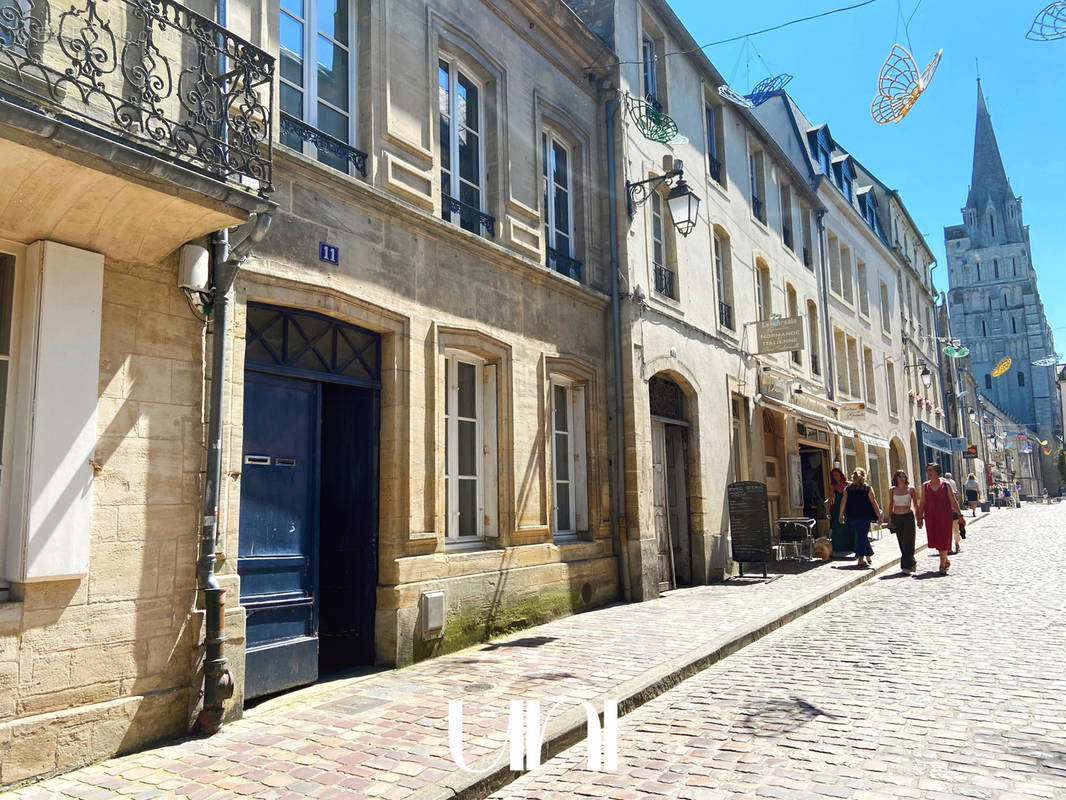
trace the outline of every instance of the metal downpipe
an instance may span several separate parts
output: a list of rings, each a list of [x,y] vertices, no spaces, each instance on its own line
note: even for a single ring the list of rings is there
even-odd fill
[[[617,180],[614,115],[620,104],[618,98],[614,97],[607,101],[605,108],[606,119],[608,180],[609,203],[608,208],[610,258],[609,263],[613,340],[614,387],[616,406],[616,453],[614,474],[616,535],[619,546],[620,564],[624,601],[632,601],[632,590],[628,549],[628,538],[626,510],[625,454],[624,443],[624,401],[622,371],[622,351],[618,265]]]

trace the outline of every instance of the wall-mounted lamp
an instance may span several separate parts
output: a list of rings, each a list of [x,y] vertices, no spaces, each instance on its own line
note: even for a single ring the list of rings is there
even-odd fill
[[[978,414],[974,408],[970,407],[968,410],[968,416],[971,422],[976,422]]]
[[[904,370],[916,369],[921,368],[920,377],[923,385],[928,388],[932,385],[933,377],[932,373],[925,364],[912,364],[904,367]]]
[[[672,187],[666,199],[673,224],[680,235],[687,237],[695,227],[697,221],[700,199],[685,182],[683,176],[683,163],[679,160],[675,160],[673,169],[660,176],[656,176],[639,182],[626,182],[628,216],[632,217],[636,207],[644,203],[650,194],[665,185]]]

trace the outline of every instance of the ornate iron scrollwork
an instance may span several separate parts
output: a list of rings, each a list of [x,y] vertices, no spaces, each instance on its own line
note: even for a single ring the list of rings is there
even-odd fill
[[[447,194],[442,192],[442,211],[459,214],[460,222],[483,227],[490,237],[495,237],[495,218],[470,205],[463,203]]]
[[[320,151],[328,153],[348,162],[365,178],[367,177],[367,164],[368,154],[353,147],[283,112],[280,117],[280,129],[282,133],[294,135],[298,137],[303,141],[311,143]]]
[[[553,248],[546,248],[547,254],[547,266],[553,270],[561,274],[579,281],[583,281],[583,261],[573,258],[562,253]]]
[[[0,70],[0,90],[16,101],[127,138],[129,142],[188,167],[234,183],[254,182],[261,196],[271,191],[271,143],[274,58],[214,23],[171,0],[75,0],[67,8],[44,0],[8,0],[0,5]]]

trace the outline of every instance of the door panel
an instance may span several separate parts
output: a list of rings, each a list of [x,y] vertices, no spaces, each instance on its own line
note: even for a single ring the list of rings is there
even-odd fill
[[[688,483],[686,462],[685,429],[679,426],[666,426],[666,480],[669,515],[669,529],[672,541],[675,576],[675,584],[691,585],[691,542],[688,524]]]
[[[668,507],[668,491],[666,469],[666,445],[665,424],[653,420],[652,425],[652,447],[653,511],[658,551],[658,572],[659,590],[664,591],[673,585],[673,576]]]
[[[316,556],[319,386],[312,382],[246,371],[238,571],[241,577],[241,603],[248,612],[245,697],[254,697],[317,680]]]

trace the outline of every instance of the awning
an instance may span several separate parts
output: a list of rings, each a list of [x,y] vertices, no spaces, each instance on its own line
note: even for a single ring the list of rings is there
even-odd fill
[[[826,425],[832,432],[840,436],[851,437],[856,435],[855,429],[844,424],[833,418],[790,403],[760,394],[755,396],[755,403],[764,405],[775,406],[794,413],[798,416]]]
[[[857,430],[856,433],[860,441],[869,446],[877,448],[886,449],[890,448],[890,440],[872,434]]]

